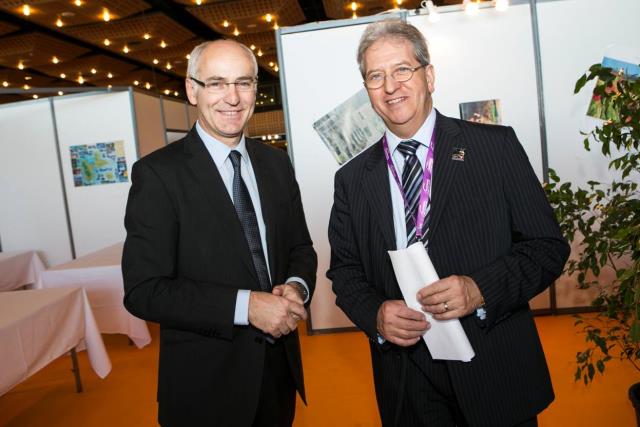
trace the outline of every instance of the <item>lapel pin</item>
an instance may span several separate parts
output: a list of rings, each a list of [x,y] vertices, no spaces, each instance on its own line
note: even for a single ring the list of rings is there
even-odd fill
[[[457,161],[464,161],[465,156],[466,148],[462,148],[454,147],[451,159]]]

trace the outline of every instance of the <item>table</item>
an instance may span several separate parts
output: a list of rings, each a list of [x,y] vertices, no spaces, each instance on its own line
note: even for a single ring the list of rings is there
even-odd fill
[[[0,395],[38,371],[57,358],[80,345],[85,345],[87,350],[91,367],[100,378],[106,377],[111,370],[111,364],[84,290],[80,288],[60,288],[56,289],[24,290],[0,293],[0,391]]]
[[[8,291],[21,288],[22,286],[33,284],[37,282],[40,272],[45,269],[44,264],[38,254],[32,250],[27,251],[16,251],[0,252],[0,291]]]
[[[55,266],[41,273],[35,288],[81,287],[85,289],[99,328],[102,333],[119,333],[127,335],[139,349],[152,342],[146,322],[130,314],[123,305],[124,289],[120,263],[122,255],[123,242],[116,244],[66,263]]]

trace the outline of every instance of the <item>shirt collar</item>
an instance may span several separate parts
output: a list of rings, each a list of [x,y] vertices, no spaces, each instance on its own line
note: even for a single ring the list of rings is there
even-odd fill
[[[394,134],[388,129],[386,131],[387,144],[391,153],[394,153],[397,147],[401,141],[405,141],[411,139],[418,141],[421,144],[428,148],[434,131],[436,118],[435,109],[432,107],[431,111],[426,119],[416,133],[409,139],[401,138]]]
[[[220,168],[229,155],[232,150],[239,151],[243,158],[248,159],[248,153],[246,149],[246,144],[244,135],[242,135],[240,141],[236,147],[232,148],[213,137],[205,131],[197,120],[196,125],[196,130],[205,145],[217,167]]]

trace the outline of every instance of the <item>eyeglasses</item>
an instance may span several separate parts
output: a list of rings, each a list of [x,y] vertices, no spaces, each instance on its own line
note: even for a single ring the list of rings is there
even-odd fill
[[[415,71],[421,68],[428,66],[430,64],[426,64],[414,67],[401,66],[393,70],[390,75],[393,80],[397,82],[405,82],[411,79]],[[377,89],[383,86],[387,75],[381,71],[374,71],[365,77],[364,85],[369,89]]]
[[[220,79],[207,81],[206,83],[195,78],[189,75],[189,79],[193,81],[200,86],[204,88],[207,92],[212,94],[221,93],[225,91],[229,85],[235,85],[236,89],[241,92],[248,92],[254,90],[257,82],[257,78],[243,78],[239,79],[234,82],[227,82]]]

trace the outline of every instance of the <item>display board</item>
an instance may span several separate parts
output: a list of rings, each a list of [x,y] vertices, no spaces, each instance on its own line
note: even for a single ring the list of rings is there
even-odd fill
[[[139,155],[141,157],[164,146],[168,143],[164,130],[164,120],[160,98],[152,95],[134,91],[133,96],[136,119],[136,128],[139,145]]]
[[[594,0],[514,0],[506,12],[500,12],[487,3],[473,16],[466,15],[460,5],[440,7],[440,21],[431,24],[425,11],[397,14],[419,28],[427,38],[436,75],[434,106],[446,115],[463,118],[487,110],[500,119],[499,123],[513,127],[539,179],[545,179],[544,165],[547,161],[566,179],[580,182],[608,176],[606,165],[596,153],[589,155],[583,153],[579,131],[587,129],[595,123],[585,116],[591,87],[578,97],[571,95],[575,81],[592,64],[600,61],[607,52],[625,52],[627,60],[633,61],[638,52],[640,28],[635,22],[640,14],[640,2],[633,0],[614,0],[606,5],[616,19],[606,19],[594,12],[602,8],[601,2]],[[350,158],[348,141],[359,138],[359,134],[352,132],[343,145],[333,146],[322,135],[323,130],[329,132],[336,128],[349,131],[346,121],[353,121],[354,110],[368,121],[374,121],[364,107],[366,99],[355,59],[358,40],[367,22],[387,16],[306,25],[282,29],[277,32],[281,81],[290,154],[295,166],[311,234],[319,257],[318,286],[311,307],[311,331],[330,330],[350,325],[349,321],[333,304],[335,300],[325,275],[329,264],[330,251],[326,235],[333,191],[333,176],[342,163]],[[572,285],[572,279],[564,277],[553,294],[548,291],[531,301],[532,308],[548,309],[556,299],[559,306],[583,307],[590,298]],[[371,124],[369,141],[379,134],[380,128]],[[542,56],[536,48],[539,44]]]
[[[597,144],[593,144],[594,148],[590,153],[583,149],[583,136],[580,132],[588,132],[601,121],[586,115],[595,83],[591,82],[579,94],[574,95],[575,82],[593,63],[601,63],[604,57],[640,65],[640,26],[637,21],[640,16],[640,2],[636,0],[609,0],[604,8],[600,0],[565,0],[539,3],[537,7],[544,92],[544,107],[548,140],[548,150],[549,166],[557,171],[562,179],[584,187],[588,180],[610,182],[616,175],[608,169],[608,161],[604,160]],[[578,290],[574,278],[563,276],[555,285],[557,306],[562,309],[589,305],[597,290]]]
[[[54,98],[54,103],[61,163],[68,204],[72,235],[77,256],[85,255],[121,241],[125,239],[124,218],[125,209],[130,183],[130,173],[133,163],[137,160],[136,137],[134,130],[134,113],[129,91],[106,94],[87,94],[82,96]]]
[[[0,206],[0,237],[3,251],[24,250],[37,250],[47,266],[69,261],[72,257],[70,236],[68,231],[62,182],[60,175],[52,111],[49,98],[2,105],[0,107]]]

